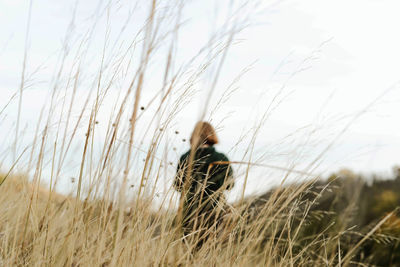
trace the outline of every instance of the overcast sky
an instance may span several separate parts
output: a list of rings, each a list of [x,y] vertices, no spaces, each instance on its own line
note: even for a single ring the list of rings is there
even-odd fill
[[[307,144],[306,153],[314,148],[318,148],[310,154],[317,155],[324,146],[331,142],[351,120],[351,125],[324,157],[323,168],[332,171],[345,167],[360,172],[389,172],[392,166],[400,163],[400,70],[400,37],[398,30],[400,23],[400,2],[396,0],[344,0],[330,1],[310,0],[290,0],[286,1],[258,1],[242,12],[250,13],[249,26],[235,36],[235,42],[230,48],[214,95],[216,100],[243,70],[251,66],[236,84],[238,88],[212,120],[220,126],[219,135],[222,142],[217,149],[228,152],[240,136],[242,130],[253,126],[279,90],[284,87],[284,95],[278,97],[281,102],[270,115],[257,140],[256,153],[263,154],[269,149],[278,153],[288,150],[295,150],[311,135],[315,138]],[[54,1],[39,0],[33,1],[28,50],[28,73],[32,73],[37,66],[41,66],[24,98],[23,120],[28,121],[38,114],[49,89],[43,85],[53,73],[56,54],[60,50],[65,33],[72,16],[73,1]],[[0,77],[1,109],[6,104],[9,98],[18,88],[21,74],[29,1],[17,0],[0,0]],[[186,58],[204,45],[214,28],[226,18],[229,1],[189,1],[184,9],[183,16],[185,23],[179,36],[178,58]],[[209,82],[203,81],[198,88],[201,92],[195,100],[179,114],[174,127],[180,131],[180,136],[187,137],[200,113]],[[96,9],[97,1],[81,1],[78,7],[82,24]],[[2,124],[2,135],[9,135],[3,127],[11,127],[18,101],[13,101],[8,112],[9,121]],[[112,23],[118,25],[125,20],[121,11],[112,18]],[[285,160],[266,157],[264,163],[284,164]],[[150,89],[143,96],[143,104],[154,95]],[[228,156],[241,158],[240,150]],[[288,141],[280,146],[281,139],[288,135]],[[178,151],[183,152],[187,147],[181,143]],[[146,16],[143,12],[137,16]],[[294,134],[294,141],[289,140]]]

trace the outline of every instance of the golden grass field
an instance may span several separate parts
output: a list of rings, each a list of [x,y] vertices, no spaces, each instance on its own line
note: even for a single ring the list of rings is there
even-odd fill
[[[369,237],[393,224],[397,220],[390,214],[381,220],[361,238],[350,248],[340,243],[353,233],[348,233],[346,228],[331,231],[328,227],[313,235],[304,235],[304,230],[319,213],[310,212],[310,208],[319,197],[312,197],[306,201],[300,197],[312,185],[309,183],[275,190],[267,201],[252,207],[250,199],[246,199],[241,205],[232,206],[230,212],[226,211],[223,222],[216,233],[211,235],[200,249],[195,249],[196,239],[183,239],[181,229],[174,219],[176,215],[173,211],[160,210],[156,213],[150,206],[150,202],[142,199],[135,203],[128,204],[123,211],[103,200],[82,201],[72,197],[50,192],[42,186],[33,185],[22,176],[11,177],[0,187],[1,235],[1,261],[3,266],[188,266],[307,266],[362,265],[362,262],[351,260],[360,245]]]

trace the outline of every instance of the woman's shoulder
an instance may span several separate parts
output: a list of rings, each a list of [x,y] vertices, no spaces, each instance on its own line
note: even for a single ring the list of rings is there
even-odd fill
[[[203,155],[205,151],[206,153],[208,158],[213,161],[229,161],[228,157],[223,153],[219,152],[213,147],[209,147],[202,153]],[[182,162],[184,161],[190,156],[191,150],[189,149],[188,151],[181,155],[180,160]]]
[[[229,161],[228,157],[223,153],[216,151],[214,153],[214,158],[215,156],[216,160],[221,161]]]
[[[188,151],[181,155],[180,160],[180,161],[184,161],[190,154],[190,148]]]

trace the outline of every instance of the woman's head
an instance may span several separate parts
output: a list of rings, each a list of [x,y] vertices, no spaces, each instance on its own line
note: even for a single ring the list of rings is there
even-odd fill
[[[218,139],[215,130],[211,124],[207,122],[201,121],[196,124],[196,125],[192,133],[190,140],[191,145],[195,147],[200,146],[205,144],[209,145],[213,145],[218,143]]]

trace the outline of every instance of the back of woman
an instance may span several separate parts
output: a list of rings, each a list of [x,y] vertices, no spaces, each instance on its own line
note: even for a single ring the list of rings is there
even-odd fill
[[[217,205],[223,205],[224,201],[223,192],[232,188],[234,184],[233,179],[233,172],[228,159],[225,155],[216,151],[213,144],[219,143],[213,128],[208,122],[198,122],[192,134],[191,141],[191,149],[181,156],[178,164],[176,178],[175,176],[174,186],[177,191],[181,192],[182,207],[182,224],[184,232],[186,235],[201,228],[208,228],[218,223],[218,216]]]

